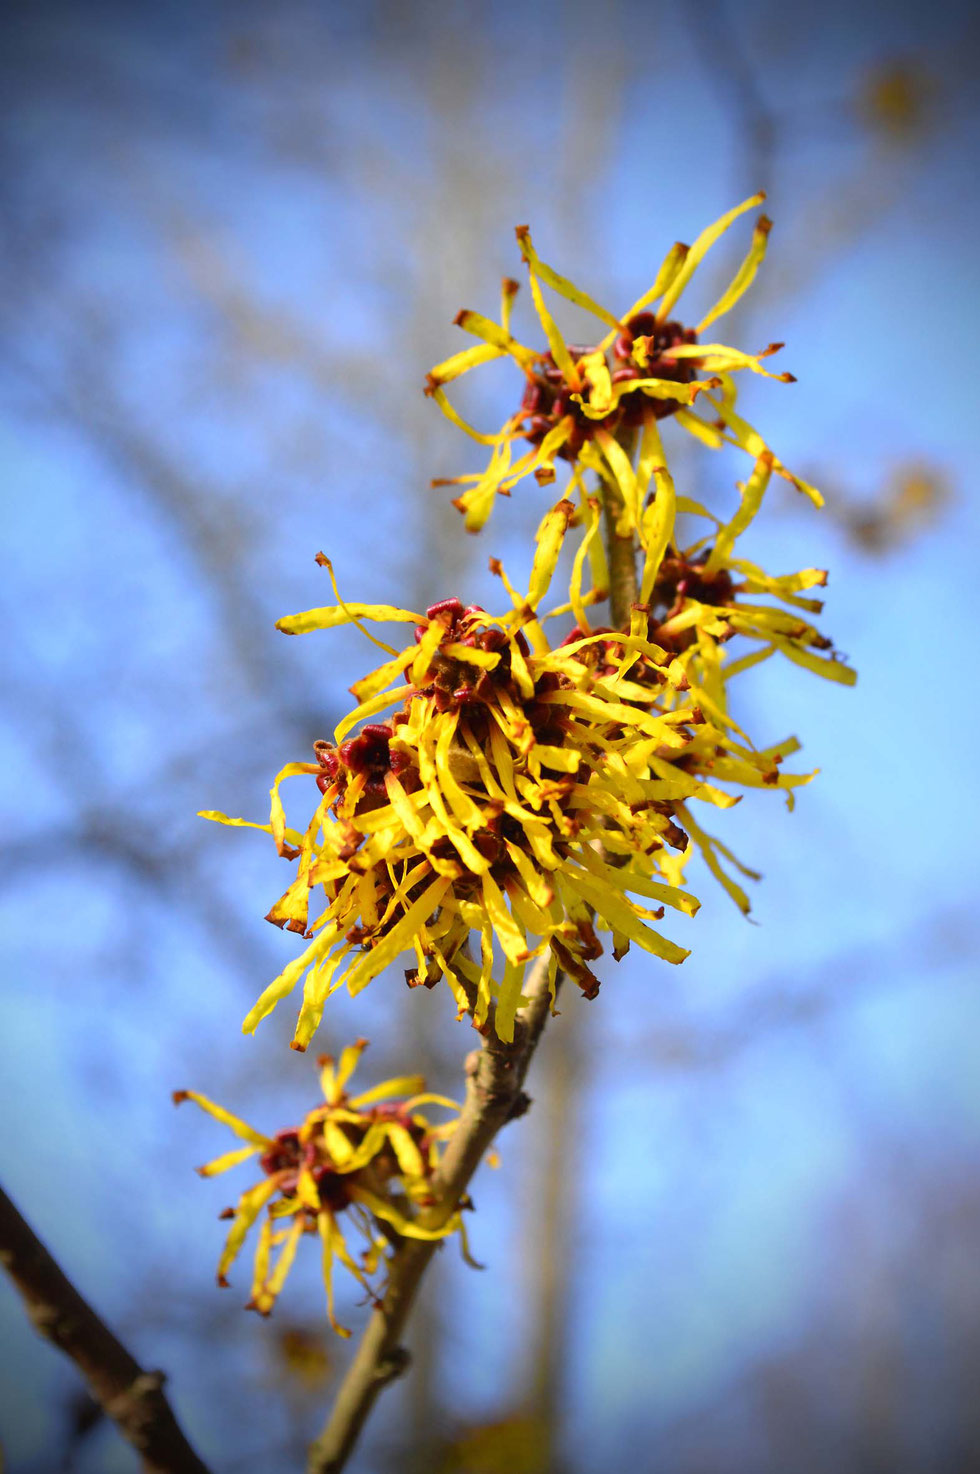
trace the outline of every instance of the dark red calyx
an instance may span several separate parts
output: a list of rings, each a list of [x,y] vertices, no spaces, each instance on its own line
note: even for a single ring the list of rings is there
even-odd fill
[[[357,736],[343,743],[339,749],[339,760],[350,772],[365,776],[365,791],[374,793],[383,792],[385,775],[394,767],[390,746],[392,728],[386,724],[367,724]]]
[[[340,766],[340,759],[336,748],[332,744],[319,739],[314,745],[314,754],[322,772],[316,776],[317,785],[321,793],[325,793],[329,785],[336,779]]]
[[[372,1110],[372,1119],[376,1121],[394,1121],[405,1126],[414,1135],[418,1136],[425,1133],[416,1124],[406,1110],[404,1102],[400,1101],[379,1103]]]
[[[321,1203],[334,1212],[341,1211],[348,1206],[351,1200],[348,1191],[346,1175],[337,1173],[330,1165],[319,1164],[312,1173],[317,1186]]]
[[[298,1168],[301,1158],[301,1151],[299,1135],[297,1128],[287,1128],[277,1132],[273,1138],[273,1144],[259,1157],[259,1165],[268,1176],[279,1172]]]
[[[703,571],[711,550],[706,550],[690,562],[679,556],[668,557],[663,560],[654,589],[654,604],[679,612],[682,601],[687,598],[715,606],[726,606],[732,602],[735,589],[729,569],[721,567],[709,575]]]
[[[568,633],[561,642],[561,646],[564,646],[586,637],[586,633],[580,626],[575,625]],[[603,626],[598,626],[589,631],[593,635],[599,635],[612,634],[616,633],[611,627]]]
[[[508,644],[508,638],[503,630],[496,628],[487,628],[480,632],[478,641],[480,648],[491,653],[504,651]]]
[[[651,377],[686,384],[693,382],[697,372],[697,360],[686,358],[678,361],[670,356],[671,348],[697,343],[697,333],[675,321],[658,322],[653,312],[641,312],[630,319],[612,347],[614,360],[624,366],[613,372],[613,382],[622,383],[632,378]],[[675,399],[652,399],[641,393],[624,395],[620,401],[622,425],[636,428],[651,409],[657,419],[666,418],[682,406]],[[646,365],[643,369],[633,362],[634,344],[639,337],[647,338]]]
[[[573,423],[569,437],[557,453],[563,459],[574,460],[587,440],[593,437],[598,428],[614,428],[618,418],[618,411],[614,411],[602,421],[591,420],[571,397],[573,390],[566,382],[562,371],[549,353],[544,356],[536,374],[528,379],[520,405],[521,415],[527,422],[524,432],[525,438],[533,444],[539,444],[562,418],[571,416]],[[570,355],[575,362],[595,350],[594,345],[569,345]]]
[[[465,611],[461,601],[456,596],[439,601],[426,609],[426,615],[429,620],[440,618],[445,615],[449,616],[448,623],[453,624],[463,617]]]
[[[669,354],[670,348],[697,343],[697,334],[695,330],[686,328],[676,321],[659,322],[652,312],[641,312],[625,323],[625,331],[616,338],[613,347],[613,358],[619,362],[627,364],[631,362],[636,339],[641,337],[649,339],[647,355],[650,362]]]

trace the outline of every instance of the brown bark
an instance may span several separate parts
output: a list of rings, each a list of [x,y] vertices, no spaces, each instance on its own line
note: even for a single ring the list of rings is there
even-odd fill
[[[450,1139],[433,1183],[438,1203],[419,1220],[427,1227],[439,1227],[456,1208],[499,1129],[526,1107],[522,1084],[551,1007],[546,966],[539,965],[525,990],[531,1001],[518,1013],[513,1044],[503,1044],[491,1030],[480,1048],[468,1057],[466,1095],[458,1126]],[[381,1306],[372,1313],[352,1362],[339,1389],[328,1422],[310,1450],[309,1474],[340,1474],[379,1393],[408,1367],[408,1354],[399,1342],[424,1274],[439,1242],[403,1239],[391,1260],[386,1292]]]
[[[97,1402],[140,1456],[145,1474],[209,1474],[206,1467],[186,1440],[163,1393],[164,1373],[144,1370],[79,1293],[4,1192],[0,1188],[0,1261],[15,1285],[36,1330],[73,1360]]]

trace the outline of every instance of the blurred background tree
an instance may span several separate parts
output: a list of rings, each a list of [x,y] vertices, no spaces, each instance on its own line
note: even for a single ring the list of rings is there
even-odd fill
[[[271,627],[279,614],[326,598],[312,554],[327,550],[345,588],[415,607],[455,591],[491,603],[488,551],[516,565],[544,502],[524,488],[475,546],[429,478],[462,470],[452,434],[420,393],[425,370],[452,350],[457,307],[488,308],[518,260],[510,227],[529,219],[543,250],[604,301],[635,296],[667,246],[761,184],[776,222],[769,261],[736,326],[746,348],[784,337],[800,390],[761,386],[777,451],[829,493],[822,518],[786,492],[758,550],[763,564],[830,566],[830,627],[863,674],[850,696],[761,667],[752,697],[778,739],[787,708],[821,776],[790,819],[768,805],[736,814],[740,850],[779,856],[757,897],[758,930],[706,895],[693,956],[677,976],[631,956],[594,1005],[570,998],[540,1053],[528,1122],[503,1138],[503,1171],[477,1179],[474,1245],[484,1277],[441,1255],[415,1321],[415,1366],[365,1441],[357,1469],[571,1474],[593,1466],[672,1473],[965,1470],[979,1464],[975,1174],[980,1148],[976,1063],[975,778],[967,761],[978,701],[969,677],[977,514],[965,486],[972,451],[977,29],[973,8],[830,3],[813,16],[774,3],[464,4],[73,6],[42,1],[5,16],[0,431],[8,491],[1,610],[11,629],[0,696],[3,790],[4,1178],[50,1244],[135,1346],[170,1368],[174,1404],[217,1471],[297,1469],[344,1353],[325,1334],[315,1270],[299,1274],[268,1326],[212,1290],[224,1189],[189,1173],[213,1146],[206,1123],[172,1118],[168,1091],[191,1082],[268,1125],[299,1115],[315,1087],[310,1065],[238,1036],[240,1015],[291,944],[261,920],[279,880],[276,856],[194,819],[200,806],[261,816],[270,773],[329,731],[356,666],[357,634],[285,644]],[[4,1293],[2,1439],[14,1474],[129,1470],[134,1464]],[[439,996],[408,994],[397,979],[352,1011],[338,998],[325,1045],[368,1031],[380,1074],[424,1053],[433,1084],[455,1093],[466,1037]],[[493,424],[513,392],[504,370],[466,404]],[[739,468],[720,455],[702,492],[723,504]]]

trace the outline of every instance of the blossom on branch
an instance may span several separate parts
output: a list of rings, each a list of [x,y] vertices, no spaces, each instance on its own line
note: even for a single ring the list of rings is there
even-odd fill
[[[519,593],[493,559],[513,606],[501,617],[450,598],[419,614],[385,605],[339,603],[283,619],[278,628],[292,634],[362,622],[413,624],[414,640],[351,688],[360,703],[315,750],[316,763],[289,763],[274,783],[268,831],[298,872],[267,918],[304,936],[308,945],[268,987],[243,1022],[248,1032],[305,978],[293,1047],[306,1049],[330,994],[343,986],[355,995],[408,949],[416,954],[407,982],[430,987],[445,978],[462,1012],[511,1041],[527,968],[540,957],[552,983],[559,967],[591,998],[600,987],[592,965],[603,953],[605,932],[618,960],[633,943],[674,964],[688,952],[652,927],[667,906],[692,916],[700,904],[683,885],[684,864],[696,848],[744,911],[748,901],[718,856],[741,868],[724,846],[704,832],[691,810],[693,800],[727,809],[749,788],[791,789],[813,775],[783,773],[781,760],[799,747],[794,739],[759,750],[728,713],[726,686],[732,676],[778,651],[837,680],[853,677],[800,612],[820,609],[798,592],[824,580],[819,569],[776,579],[733,555],[734,543],[761,501],[773,464],[765,452],[742,491],[739,511],[726,525],[693,502],[686,509],[711,520],[709,537],[682,552],[675,543],[676,496],[665,467],[655,467],[656,493],[642,518],[647,535],[641,598],[623,629],[591,628],[587,609],[605,595],[603,560],[591,561],[599,580],[583,592],[585,563],[597,545],[598,504],[576,479],[581,504],[561,499],[542,520],[527,593]],[[303,831],[287,827],[278,787],[294,775],[315,779],[321,797]],[[541,611],[569,529],[582,529],[566,603]],[[572,634],[552,640],[546,630],[570,612],[577,622]],[[754,647],[727,666],[725,647],[737,634]],[[788,605],[756,603],[757,593]],[[219,823],[244,823],[210,811]],[[314,897],[323,908],[310,919]]]
[[[346,1087],[367,1041],[362,1039],[344,1049],[337,1064],[328,1055],[321,1058],[321,1084],[325,1103],[313,1109],[300,1124],[267,1136],[195,1091],[175,1091],[175,1104],[190,1099],[246,1143],[197,1169],[203,1177],[215,1176],[258,1155],[264,1178],[241,1194],[236,1208],[225,1210],[232,1223],[218,1266],[218,1285],[227,1286],[227,1272],[240,1252],[250,1229],[263,1214],[255,1255],[252,1291],[247,1307],[269,1315],[292,1265],[301,1237],[319,1234],[330,1324],[343,1337],[351,1333],[337,1323],[334,1313],[332,1269],[335,1258],[352,1274],[373,1299],[378,1295],[370,1280],[384,1264],[390,1238],[378,1230],[381,1224],[400,1237],[438,1239],[463,1230],[459,1210],[435,1229],[418,1223],[417,1211],[432,1204],[431,1180],[442,1142],[455,1126],[456,1102],[425,1091],[421,1075],[394,1078],[351,1097]],[[427,1103],[447,1107],[455,1114],[446,1123],[434,1125],[419,1108]],[[346,1225],[365,1245],[356,1259],[344,1235]]]
[[[754,354],[700,339],[707,328],[732,309],[752,283],[766,251],[771,222],[764,214],[758,219],[747,254],[721,297],[694,327],[674,317],[681,296],[707,252],[740,216],[764,201],[760,191],[704,230],[691,247],[676,243],[667,254],[652,286],[619,319],[537,256],[527,227],[518,227],[517,235],[536,309],[549,347],[536,351],[518,342],[510,332],[511,309],[519,284],[504,280],[500,324],[474,311],[461,311],[455,323],[482,341],[437,365],[428,376],[426,390],[453,423],[492,451],[484,472],[441,480],[433,484],[465,486],[455,505],[465,514],[467,529],[475,532],[485,524],[498,494],[509,495],[513,487],[532,473],[542,485],[555,479],[555,460],[559,457],[618,482],[625,507],[623,532],[639,532],[639,511],[649,480],[654,441],[648,434],[636,477],[622,443],[624,435],[642,430],[651,421],[672,417],[689,433],[714,449],[731,442],[756,458],[768,449],[756,431],[736,413],[734,373],[745,370],[790,383],[793,375],[773,373],[763,363],[783,345],[775,343]],[[467,423],[452,405],[444,386],[482,363],[510,356],[526,376],[522,403],[497,433],[483,434]],[[599,343],[584,347],[567,344],[545,302],[543,284],[600,321],[607,331]],[[772,468],[820,505],[820,494],[772,457]],[[514,460],[514,444],[528,440],[532,448]]]

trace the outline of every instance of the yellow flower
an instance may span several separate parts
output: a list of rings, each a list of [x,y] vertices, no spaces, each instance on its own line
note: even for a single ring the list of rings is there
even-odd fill
[[[302,933],[308,945],[268,987],[243,1022],[248,1032],[305,977],[294,1048],[307,1047],[330,994],[344,985],[355,995],[408,948],[416,953],[409,985],[449,982],[461,1010],[510,1041],[528,964],[542,957],[552,983],[559,967],[592,997],[600,985],[590,965],[605,950],[597,933],[610,932],[616,959],[635,943],[672,964],[688,953],[650,926],[668,906],[692,916],[700,904],[682,885],[684,864],[695,847],[744,910],[749,903],[717,858],[730,852],[702,831],[689,806],[696,799],[726,809],[739,799],[722,785],[791,789],[809,777],[780,771],[794,740],[758,751],[727,713],[726,679],[778,649],[839,679],[852,678],[841,663],[812,653],[821,640],[795,609],[816,607],[796,592],[824,579],[816,569],[778,580],[730,556],[734,539],[755,513],[772,466],[764,456],[743,491],[740,510],[726,527],[711,517],[714,548],[674,548],[674,489],[661,465],[648,530],[642,598],[622,631],[592,630],[586,609],[605,595],[596,501],[583,491],[580,507],[563,498],[542,520],[527,594],[517,592],[494,560],[514,607],[500,618],[451,598],[420,614],[387,606],[340,603],[280,620],[279,629],[294,634],[363,620],[414,624],[414,641],[353,687],[360,704],[337,725],[334,742],[316,744],[316,763],[290,763],[275,779],[269,825],[281,854],[298,861],[296,877],[268,915],[271,922]],[[279,784],[297,774],[315,778],[322,796],[304,831],[287,829]],[[569,527],[584,526],[566,605],[540,612]],[[762,646],[725,669],[724,645],[736,634]],[[570,636],[551,644],[544,625],[571,611],[578,623]],[[739,595],[758,591],[785,601],[791,611],[741,602]],[[592,553],[594,584],[583,593],[584,566]],[[309,906],[317,895],[323,907],[311,923]]]
[[[485,525],[497,493],[505,494],[531,473],[542,485],[554,479],[557,456],[617,483],[625,506],[623,531],[640,532],[642,505],[659,448],[655,421],[671,416],[692,435],[713,448],[733,443],[756,458],[768,449],[756,431],[736,413],[733,374],[744,369],[789,383],[793,375],[771,373],[762,362],[783,345],[774,343],[756,355],[700,339],[705,330],[738,302],[753,280],[765,254],[771,221],[760,215],[749,249],[728,288],[694,328],[674,318],[680,297],[706,253],[737,218],[765,200],[761,192],[743,202],[701,233],[691,248],[678,243],[667,253],[653,286],[619,319],[537,257],[527,226],[517,228],[534,302],[549,346],[536,351],[518,342],[510,332],[511,307],[519,284],[504,280],[500,324],[470,310],[459,313],[455,322],[482,342],[453,356],[431,370],[426,389],[450,420],[492,450],[485,472],[436,482],[467,487],[456,501],[471,532]],[[523,371],[526,381],[523,401],[498,432],[484,436],[462,419],[451,403],[443,387],[479,364],[509,355]],[[546,304],[542,284],[593,316],[607,329],[603,339],[591,347],[567,345]],[[639,471],[635,476],[622,446],[623,435],[644,431]],[[819,504],[821,495],[772,457],[772,468]],[[524,439],[532,449],[514,460],[513,445]]]
[[[329,1056],[320,1058],[324,1103],[311,1111],[300,1125],[266,1136],[195,1091],[175,1091],[175,1104],[190,1098],[247,1144],[220,1156],[198,1169],[202,1176],[215,1176],[257,1155],[264,1177],[241,1194],[236,1208],[222,1214],[233,1221],[218,1266],[218,1285],[227,1286],[227,1272],[242,1248],[249,1231],[264,1211],[255,1253],[252,1292],[247,1308],[269,1314],[291,1268],[300,1239],[307,1233],[319,1234],[329,1317],[334,1330],[345,1337],[351,1333],[337,1323],[334,1314],[332,1268],[336,1257],[375,1299],[370,1279],[384,1263],[389,1241],[377,1231],[380,1222],[404,1237],[435,1239],[463,1229],[458,1210],[441,1228],[427,1228],[418,1223],[416,1210],[431,1202],[431,1176],[438,1162],[440,1142],[454,1129],[454,1120],[435,1126],[418,1107],[432,1103],[459,1112],[455,1102],[425,1091],[421,1076],[398,1077],[351,1097],[346,1087],[367,1041],[360,1040],[344,1049],[336,1066]],[[365,1246],[355,1259],[345,1238],[344,1226],[350,1226]]]
[[[705,833],[691,813],[690,798],[705,800],[718,782],[745,788],[787,788],[787,805],[793,806],[792,789],[816,775],[782,773],[780,764],[801,745],[794,737],[760,750],[729,714],[728,687],[735,678],[777,653],[829,680],[852,686],[857,674],[805,616],[821,613],[823,602],[804,593],[827,582],[826,570],[812,568],[773,577],[753,562],[735,555],[735,544],[757,515],[774,468],[771,455],[763,450],[747,482],[739,485],[739,506],[726,524],[694,499],[677,497],[668,471],[661,464],[653,471],[657,489],[642,520],[646,537],[640,539],[643,565],[640,601],[632,606],[631,630],[642,629],[650,642],[673,655],[674,689],[695,704],[697,719],[691,729],[691,744],[670,765],[675,782],[680,771],[696,775],[702,785],[676,806],[676,817],[690,839],[682,864],[698,849],[708,867],[745,914],[751,909],[745,892],[723,868],[719,855],[750,879],[759,875],[741,864],[721,841]],[[675,520],[678,511],[708,524],[706,531],[685,548],[677,545]],[[602,631],[608,643],[597,658],[612,660],[623,648],[617,631]],[[631,679],[643,683],[650,678],[641,659],[630,670]],[[666,688],[660,700],[668,709],[676,697]]]

